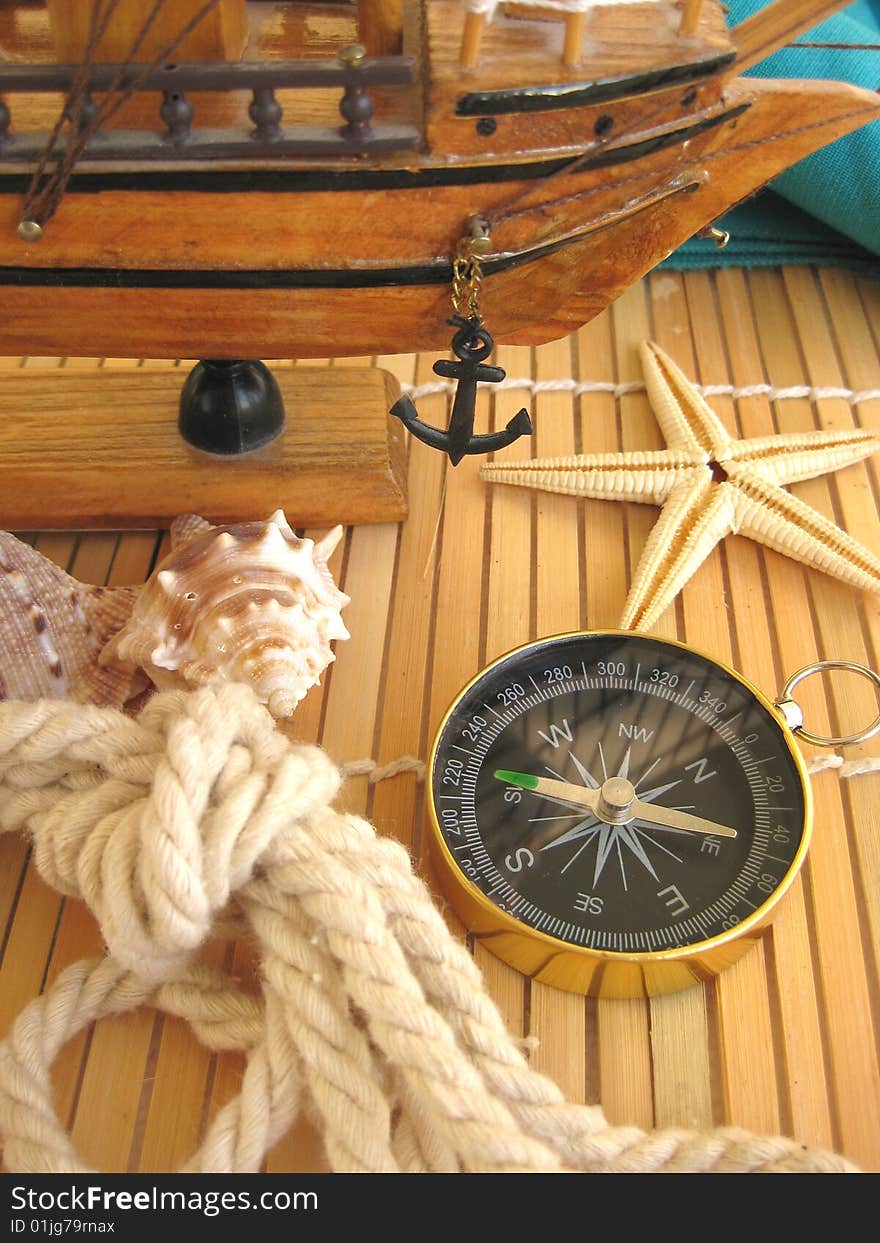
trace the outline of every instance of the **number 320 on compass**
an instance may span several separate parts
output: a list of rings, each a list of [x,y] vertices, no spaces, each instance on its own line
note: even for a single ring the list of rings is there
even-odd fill
[[[560,635],[517,649],[482,671],[456,698],[439,729],[430,758],[430,809],[442,887],[467,926],[495,954],[536,979],[578,992],[607,996],[634,996],[672,991],[709,977],[739,957],[751,944],[802,865],[810,836],[811,802],[806,768],[783,713],[740,675],[687,646],[627,631]]]

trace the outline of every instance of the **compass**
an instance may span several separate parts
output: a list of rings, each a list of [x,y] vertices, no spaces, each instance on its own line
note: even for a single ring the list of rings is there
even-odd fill
[[[859,742],[880,730],[880,715],[869,728],[845,738],[823,738],[803,730],[803,714],[789,695],[801,678],[825,668],[847,668],[880,683],[877,673],[848,661],[826,661],[797,671],[774,702],[737,672],[684,644],[643,634],[612,631],[562,634],[520,647],[486,667],[460,692],[441,723],[429,760],[429,808],[440,880],[449,901],[470,930],[492,953],[533,978],[564,989],[596,996],[634,997],[675,991],[715,975],[755,943],[804,862],[811,834],[811,800],[808,774],[793,734],[799,731],[813,743]]]

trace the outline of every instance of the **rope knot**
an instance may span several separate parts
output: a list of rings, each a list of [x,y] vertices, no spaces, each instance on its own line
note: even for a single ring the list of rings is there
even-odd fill
[[[5,784],[0,805],[0,824],[10,828],[14,819],[33,833],[37,866],[48,884],[85,900],[97,918],[111,955],[141,978],[155,983],[179,977],[192,953],[208,938],[216,917],[271,852],[280,851],[316,810],[327,806],[338,792],[339,774],[322,750],[290,742],[247,686],[237,684],[206,687],[191,695],[177,690],[154,696],[139,717],[121,729],[118,712],[76,706],[78,728],[73,741],[56,714],[50,726],[35,712],[32,728],[0,757]]]
[[[484,988],[475,960],[448,927],[401,843],[377,836],[368,821],[330,808],[340,777],[322,751],[291,743],[245,685],[157,694],[136,720],[118,711],[47,700],[34,704],[0,702],[0,832],[25,828],[35,836],[37,865],[50,884],[86,899],[99,919],[112,956],[70,965],[25,1008],[0,1046],[0,1143],[6,1169],[31,1173],[88,1172],[52,1108],[50,1067],[64,1043],[94,1020],[148,1003],[187,1019],[208,1047],[246,1051],[241,1091],[216,1113],[186,1173],[256,1172],[273,1144],[292,1127],[303,1105],[320,1121],[330,1168],[354,1172],[765,1171],[831,1172],[854,1169],[845,1159],[783,1137],[755,1137],[737,1130],[645,1132],[607,1125],[600,1108],[567,1103],[556,1085],[530,1066]],[[234,911],[259,946],[260,995],[244,994],[235,979],[187,961],[232,897]]]

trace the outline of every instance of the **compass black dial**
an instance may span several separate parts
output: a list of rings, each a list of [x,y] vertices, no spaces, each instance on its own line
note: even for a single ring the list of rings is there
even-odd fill
[[[488,668],[460,695],[441,727],[431,759],[431,810],[446,861],[468,892],[496,908],[508,928],[512,922],[559,943],[607,955],[657,955],[731,936],[732,930],[754,926],[788,886],[804,855],[809,821],[804,770],[788,732],[767,701],[732,671],[681,645],[635,634],[598,633],[559,636],[517,650]]]

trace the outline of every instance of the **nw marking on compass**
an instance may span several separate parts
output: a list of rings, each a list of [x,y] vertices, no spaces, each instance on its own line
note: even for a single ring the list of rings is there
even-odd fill
[[[638,789],[661,760],[657,757],[634,784],[629,780],[632,748],[627,747],[616,773],[609,772],[601,741],[598,746],[602,777],[600,782],[571,750],[569,755],[585,790],[599,791],[603,807],[584,816],[576,811],[556,815],[532,817],[529,823],[577,819],[576,823],[538,849],[542,853],[576,842],[581,843],[559,871],[564,874],[577,860],[588,846],[596,842],[596,856],[592,887],[597,886],[610,860],[617,859],[624,890],[628,890],[626,868],[626,851],[656,880],[660,879],[645,849],[645,841],[680,863],[682,859],[636,823],[640,816],[629,814],[633,803],[648,804],[661,797],[680,783],[682,779],[678,778],[643,791]],[[573,801],[541,789],[542,779],[500,770],[495,776],[532,791],[547,801],[570,807]],[[564,782],[562,775],[546,765],[544,770],[559,782]],[[667,810],[683,812],[692,810],[694,804],[671,807]],[[620,823],[612,823],[616,814]]]

